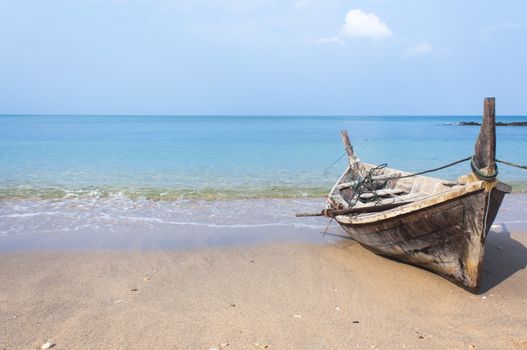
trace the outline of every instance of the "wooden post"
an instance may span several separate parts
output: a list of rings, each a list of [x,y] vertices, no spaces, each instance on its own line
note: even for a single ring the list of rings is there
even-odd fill
[[[344,146],[349,158],[350,164],[356,163],[358,160],[355,154],[349,138],[348,133],[346,130],[342,130],[341,133],[341,137],[344,144]]]
[[[346,181],[355,180],[360,177],[364,177],[366,173],[364,167],[357,156],[356,156],[348,135],[348,132],[345,130],[341,130],[341,137],[344,144],[345,149],[347,153],[349,161],[349,166],[351,170],[350,178]],[[342,189],[341,192],[345,199],[349,197],[351,199],[354,195],[352,191],[348,189]]]
[[[495,97],[488,97],[484,99],[484,105],[482,125],[480,131],[475,147],[474,164],[480,171],[483,175],[490,175],[495,174],[496,170],[496,161],[495,163],[496,147],[495,120]]]

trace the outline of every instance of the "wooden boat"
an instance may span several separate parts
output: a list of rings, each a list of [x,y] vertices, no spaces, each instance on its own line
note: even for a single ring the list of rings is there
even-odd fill
[[[505,194],[511,192],[511,187],[496,180],[497,168],[495,160],[495,125],[494,98],[486,98],[484,104],[484,117],[472,160],[472,173],[462,176],[456,181],[447,181],[437,178],[414,174],[361,162],[355,155],[346,131],[342,131],[342,136],[349,159],[349,164],[328,195],[326,208],[321,214],[335,219],[352,238],[368,249],[378,254],[394,258],[429,269],[471,291],[476,291],[480,282],[486,236],[496,216]]]

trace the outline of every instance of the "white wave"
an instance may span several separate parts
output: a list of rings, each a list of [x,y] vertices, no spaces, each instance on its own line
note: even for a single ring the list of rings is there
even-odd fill
[[[106,219],[117,218],[127,220],[129,221],[150,222],[161,224],[175,225],[178,226],[195,226],[213,228],[248,228],[271,227],[292,227],[299,228],[320,229],[320,225],[313,225],[295,222],[287,223],[283,222],[271,223],[245,224],[222,224],[201,222],[183,221],[178,221],[166,220],[158,218],[141,217],[137,217],[125,216],[120,215],[118,216],[105,216]]]
[[[504,221],[498,222],[501,224],[516,224],[527,223],[527,220],[515,220],[513,221]]]
[[[51,216],[72,216],[68,214],[63,212],[62,213],[56,212],[37,212],[35,213],[30,213],[16,214],[12,214],[0,215],[0,218],[20,218],[27,217],[42,216],[46,215]]]

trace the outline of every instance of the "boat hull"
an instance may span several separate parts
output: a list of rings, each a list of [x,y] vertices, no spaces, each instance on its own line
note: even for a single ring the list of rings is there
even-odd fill
[[[345,220],[336,219],[349,236],[368,249],[380,255],[398,259],[428,269],[469,290],[476,292],[480,282],[486,236],[494,220],[506,192],[496,189],[489,191],[482,189],[437,204],[383,220],[361,224],[351,224]]]

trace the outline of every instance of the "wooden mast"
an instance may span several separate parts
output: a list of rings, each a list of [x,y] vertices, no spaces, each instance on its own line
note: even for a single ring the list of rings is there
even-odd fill
[[[342,130],[341,132],[341,136],[344,146],[345,149],[348,155],[350,164],[357,163],[358,160],[355,154],[349,138],[347,130]]]
[[[496,173],[496,145],[495,122],[495,97],[488,97],[484,99],[483,118],[479,136],[475,145],[475,150],[473,162],[473,166],[477,176],[478,172],[482,175],[490,177],[494,177]]]
[[[358,176],[364,176],[365,172],[364,168],[359,158],[357,157],[351,144],[347,130],[341,130],[341,137],[346,151],[348,156],[350,169],[352,170],[352,178],[356,178]]]

